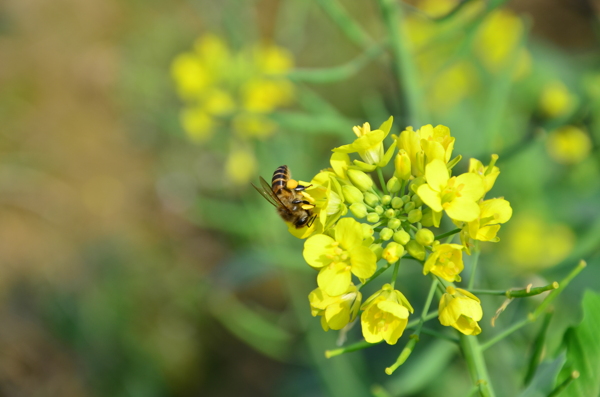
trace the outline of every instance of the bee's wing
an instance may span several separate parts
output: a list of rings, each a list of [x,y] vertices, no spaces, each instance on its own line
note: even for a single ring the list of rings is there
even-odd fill
[[[266,200],[276,207],[280,207],[285,208],[288,212],[292,212],[289,209],[279,198],[272,190],[271,186],[262,177],[258,177],[260,178],[261,185],[263,189],[260,189],[253,184],[252,185]]]

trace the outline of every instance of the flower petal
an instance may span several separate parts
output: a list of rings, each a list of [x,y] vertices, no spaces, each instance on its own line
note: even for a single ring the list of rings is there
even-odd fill
[[[341,247],[347,250],[349,250],[356,246],[360,246],[363,239],[363,235],[362,228],[358,222],[352,218],[344,218],[339,220],[335,228],[335,240],[340,243]]]
[[[417,189],[417,193],[421,200],[435,212],[441,212],[443,209],[441,202],[440,192],[434,190],[427,184],[423,184]]]
[[[304,246],[303,255],[307,263],[312,267],[319,268],[331,264],[331,259],[327,256],[333,254],[334,247],[332,245],[335,241],[330,237],[323,234],[318,234],[306,239]]]
[[[362,279],[370,278],[375,272],[377,267],[376,263],[377,261],[377,257],[373,251],[369,248],[361,245],[354,248],[349,251],[351,266],[352,264],[351,270],[353,274]]]
[[[459,175],[456,179],[455,185],[460,191],[460,196],[463,198],[469,199],[473,201],[477,201],[484,195],[485,191],[484,189],[483,178],[479,175],[472,173],[466,173]]]
[[[317,285],[321,288],[330,296],[338,296],[344,293],[348,288],[351,283],[351,273],[349,267],[345,262],[338,262],[322,268],[317,277]]]
[[[436,159],[426,165],[425,173],[427,182],[430,187],[434,190],[440,192],[445,188],[447,184],[449,179],[449,175],[448,170],[445,165],[443,161]]]
[[[479,217],[480,213],[480,209],[478,204],[474,201],[460,197],[459,197],[450,202],[444,204],[444,208],[448,216],[452,219],[458,221],[470,222],[475,220]]]

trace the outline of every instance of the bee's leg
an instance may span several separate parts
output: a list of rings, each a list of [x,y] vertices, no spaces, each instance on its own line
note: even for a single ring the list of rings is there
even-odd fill
[[[292,190],[296,191],[302,191],[310,187],[312,187],[312,184],[306,186],[302,185],[299,185]]]
[[[306,225],[310,228],[314,222],[317,216],[316,214],[312,216],[308,221]]]

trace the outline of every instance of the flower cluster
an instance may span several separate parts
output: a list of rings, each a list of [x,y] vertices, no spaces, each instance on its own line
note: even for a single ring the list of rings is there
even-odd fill
[[[448,127],[427,125],[415,130],[409,126],[397,136],[390,134],[393,119],[391,117],[374,131],[368,123],[353,128],[356,138],[352,143],[335,148],[331,157],[331,168],[322,171],[309,182],[301,182],[309,187],[302,194],[314,207],[317,218],[311,226],[299,229],[290,226],[290,233],[305,239],[303,255],[307,263],[317,271],[317,288],[308,295],[313,316],[320,316],[324,330],[343,328],[360,316],[363,336],[368,343],[385,342],[395,344],[404,331],[413,308],[405,296],[395,287],[400,259],[407,258],[420,262],[424,274],[434,278],[443,294],[439,304],[439,321],[446,326],[451,326],[469,336],[481,332],[478,322],[483,317],[479,299],[469,292],[455,286],[464,268],[463,253],[470,254],[475,241],[498,241],[497,233],[501,225],[510,219],[512,212],[509,202],[501,198],[485,199],[500,172],[495,164],[499,156],[493,155],[490,163],[486,165],[472,158],[467,172],[454,176],[451,172],[462,157],[453,157],[454,139]],[[384,274],[393,265],[391,280],[363,302],[361,291],[363,286]],[[444,214],[455,224],[455,229],[442,235],[439,229]],[[386,180],[382,169],[392,163],[394,171]],[[460,237],[460,244],[451,241],[457,233]],[[448,241],[442,242],[444,236],[448,236]]]
[[[180,114],[180,121],[188,137],[195,142],[207,142],[220,129],[231,131],[231,135],[229,157],[225,167],[229,177],[233,182],[246,183],[254,174],[256,162],[251,143],[253,139],[263,139],[273,134],[278,126],[267,116],[276,109],[290,104],[294,97],[294,85],[283,76],[293,67],[293,57],[287,50],[273,45],[258,45],[242,49],[236,52],[232,51],[220,37],[208,34],[197,39],[193,50],[179,54],[172,62],[171,71],[179,95],[185,105]]]

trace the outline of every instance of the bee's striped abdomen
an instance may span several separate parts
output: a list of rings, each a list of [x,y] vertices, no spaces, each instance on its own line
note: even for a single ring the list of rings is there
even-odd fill
[[[290,173],[287,165],[283,165],[278,167],[274,173],[272,179],[272,189],[275,194],[277,194],[282,190],[280,189],[286,188],[287,183],[290,178]]]

